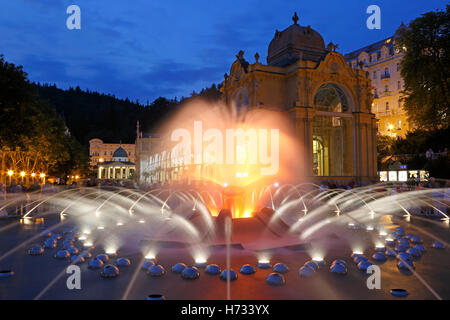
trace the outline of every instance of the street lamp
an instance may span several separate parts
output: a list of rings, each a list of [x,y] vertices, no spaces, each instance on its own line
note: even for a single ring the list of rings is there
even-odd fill
[[[7,173],[9,177],[10,182],[10,186],[12,183],[12,176],[14,173],[14,171],[13,170],[9,170]]]
[[[46,174],[42,173],[40,175],[41,180],[42,178],[41,189],[41,193],[43,192],[43,188],[45,184],[45,175]]]
[[[21,170],[20,175],[22,178],[22,184],[24,182],[24,178],[26,174],[23,170],[22,172]]]

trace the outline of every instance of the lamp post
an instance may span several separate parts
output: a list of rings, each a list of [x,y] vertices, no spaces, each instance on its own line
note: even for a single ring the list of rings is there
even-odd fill
[[[24,178],[26,174],[26,172],[22,171],[21,170],[20,175],[22,178],[22,184],[24,184]]]
[[[41,180],[42,179],[41,188],[41,192],[42,194],[43,187],[45,184],[45,173],[41,173],[40,176]]]
[[[9,170],[7,173],[9,177],[10,186],[12,183],[12,176],[14,173],[14,171],[13,170]]]
[[[32,184],[34,184],[35,180],[36,179],[34,179],[36,175],[33,171],[33,173],[31,173],[32,180]]]

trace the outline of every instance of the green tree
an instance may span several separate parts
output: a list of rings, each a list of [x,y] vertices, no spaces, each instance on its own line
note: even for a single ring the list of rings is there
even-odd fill
[[[75,139],[66,134],[66,127],[64,122],[49,103],[41,100],[34,86],[27,80],[27,75],[20,66],[9,63],[0,55],[0,124],[0,144],[4,157],[1,162],[0,175],[13,166],[15,170],[29,171],[31,169],[60,176],[67,174],[67,164],[74,168],[81,168],[86,160],[83,156],[83,150]],[[33,163],[32,168],[28,163]]]
[[[400,30],[396,41],[397,49],[405,51],[405,55],[401,63],[401,74],[405,82],[404,97],[404,106],[409,118],[420,128],[432,129],[449,127],[450,118],[450,21],[450,5],[446,6],[446,11],[440,10],[426,13],[410,22],[409,26]]]

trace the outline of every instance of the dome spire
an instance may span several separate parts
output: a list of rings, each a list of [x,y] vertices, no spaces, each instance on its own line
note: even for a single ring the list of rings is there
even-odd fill
[[[299,18],[296,11],[295,13],[294,11],[294,17],[293,15],[292,19],[296,25],[299,23],[297,23],[299,19]]]

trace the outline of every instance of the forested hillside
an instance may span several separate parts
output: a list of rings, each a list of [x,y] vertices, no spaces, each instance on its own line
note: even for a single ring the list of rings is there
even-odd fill
[[[176,111],[180,104],[186,100],[183,96],[180,100],[161,97],[145,105],[125,99],[119,99],[112,95],[82,90],[78,87],[65,90],[60,89],[53,85],[47,85],[35,84],[41,99],[48,101],[50,105],[54,106],[58,114],[63,118],[71,133],[82,145],[87,146],[90,138],[99,138],[106,142],[113,142],[134,143],[136,135],[136,123],[138,119],[144,131],[151,132],[163,121],[165,117]],[[199,93],[192,92],[191,96],[202,96],[209,99],[216,99],[220,96],[217,88],[214,84],[209,88],[204,89]]]

